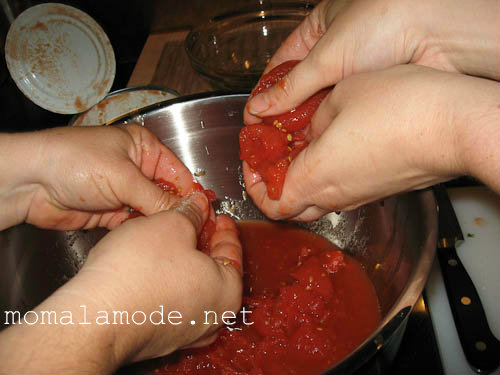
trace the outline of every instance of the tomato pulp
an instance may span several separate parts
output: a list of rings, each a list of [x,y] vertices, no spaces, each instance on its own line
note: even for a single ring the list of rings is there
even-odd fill
[[[267,191],[269,198],[276,200],[280,198],[285,179],[286,173],[291,162],[307,145],[304,135],[304,129],[310,124],[312,116],[322,101],[330,91],[330,89],[323,89],[312,96],[299,106],[283,114],[263,118],[263,123],[248,125],[242,128],[239,138],[240,144],[240,159],[246,161],[252,169],[258,172],[267,186]],[[299,61],[293,60],[282,63],[268,73],[262,76],[249,98],[260,93],[279,83],[285,76]]]
[[[360,344],[375,328],[380,320],[379,306],[374,287],[357,261],[344,253],[322,237],[291,225],[263,222],[239,222],[238,227],[244,251],[244,308],[251,311],[244,320],[241,314],[235,324],[222,329],[216,342],[205,348],[179,351],[167,358],[167,363],[164,367],[156,369],[156,374],[318,374],[340,361]]]

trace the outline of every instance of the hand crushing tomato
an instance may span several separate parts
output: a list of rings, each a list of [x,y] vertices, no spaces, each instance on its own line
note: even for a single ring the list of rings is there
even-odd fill
[[[304,140],[304,129],[310,124],[312,116],[322,101],[330,91],[330,89],[322,89],[296,108],[282,114],[263,118],[263,123],[244,126],[239,135],[240,147],[240,159],[246,161],[254,171],[258,172],[262,179],[266,184],[268,197],[277,201],[281,196],[282,190],[288,168],[293,159],[308,145]],[[283,78],[300,60],[291,60],[283,63],[261,77],[260,81],[251,94],[250,98],[281,82]]]

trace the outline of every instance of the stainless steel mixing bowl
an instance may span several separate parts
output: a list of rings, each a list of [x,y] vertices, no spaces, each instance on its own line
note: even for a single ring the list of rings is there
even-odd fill
[[[318,221],[304,226],[326,237],[359,260],[374,284],[380,301],[383,318],[376,330],[346,359],[328,372],[333,373],[348,373],[369,368],[375,359],[377,365],[391,361],[399,345],[410,312],[423,290],[434,255],[437,235],[436,205],[432,193],[426,190],[397,196],[344,213],[328,215]],[[207,188],[213,189],[219,198],[217,210],[229,213],[238,219],[264,219],[244,192],[239,156],[238,134],[242,124],[242,112],[247,95],[206,95],[175,99],[146,108],[137,116],[127,121],[138,121],[151,130],[180,157],[192,172],[198,172],[200,182]],[[41,230],[25,224],[0,232],[0,278],[2,285],[0,304],[3,310],[27,311],[35,306],[76,273],[83,263],[88,251],[107,231],[102,230],[63,232]]]

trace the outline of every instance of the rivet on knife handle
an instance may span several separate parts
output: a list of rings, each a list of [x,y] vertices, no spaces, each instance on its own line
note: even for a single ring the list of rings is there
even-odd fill
[[[439,209],[439,229],[440,233],[438,245],[438,257],[451,309],[459,338],[467,360],[472,368],[477,372],[487,374],[499,367],[500,363],[500,343],[491,332],[481,301],[472,281],[456,252],[455,247],[456,243],[464,239],[454,211],[445,189],[438,185],[434,190]]]

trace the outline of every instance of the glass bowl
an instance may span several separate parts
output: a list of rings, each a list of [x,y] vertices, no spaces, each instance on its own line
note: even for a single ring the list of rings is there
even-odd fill
[[[269,9],[247,9],[218,16],[205,23],[194,28],[187,36],[185,42],[185,47],[193,69],[201,75],[216,89],[235,91],[248,92],[254,87],[272,56],[286,38],[299,24],[311,10],[313,6],[309,3],[287,3],[275,5]]]

